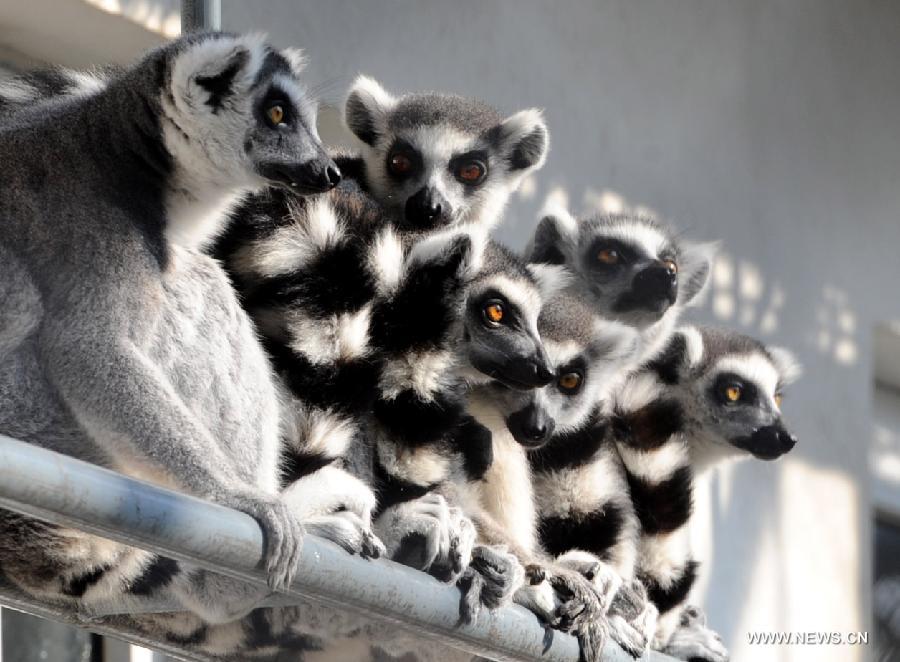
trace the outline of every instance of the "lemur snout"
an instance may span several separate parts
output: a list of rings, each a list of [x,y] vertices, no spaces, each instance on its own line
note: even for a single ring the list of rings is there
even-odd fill
[[[305,195],[329,191],[339,184],[341,180],[341,172],[333,161],[326,157],[319,157],[302,163],[278,162],[263,163],[259,168],[260,174],[272,182],[300,195]]]
[[[656,304],[666,301],[670,304],[674,303],[677,297],[678,280],[677,270],[672,263],[655,262],[641,271],[633,279],[632,288],[636,297],[641,300]]]
[[[424,187],[408,199],[405,208],[405,216],[408,223],[418,228],[433,228],[445,224],[451,213],[451,207],[445,198],[436,190],[430,187]]]
[[[773,460],[790,451],[797,444],[797,438],[786,430],[780,422],[772,425],[759,428],[747,439],[743,440],[739,445],[744,447],[756,457],[765,460]]]
[[[536,448],[546,443],[555,428],[555,421],[547,415],[545,411],[533,403],[524,408],[510,415],[507,420],[507,426],[514,438],[520,445],[530,448]]]

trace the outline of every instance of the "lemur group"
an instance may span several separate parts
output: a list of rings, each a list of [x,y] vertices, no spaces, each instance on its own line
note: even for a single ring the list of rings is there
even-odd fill
[[[504,115],[484,103],[444,93],[391,94],[372,78],[358,77],[346,97],[343,120],[361,144],[357,153],[328,149],[317,136],[315,104],[303,87],[301,52],[275,49],[261,37],[214,33],[181,37],[124,69],[33,71],[0,84],[0,433],[242,511],[260,522],[268,590],[128,546],[3,510],[0,514],[0,568],[6,581],[31,596],[214,659],[326,659],[348,641],[379,660],[409,654],[426,661],[451,655],[408,634],[320,605],[262,606],[263,600],[292,583],[306,533],[318,535],[363,558],[387,557],[459,586],[463,622],[513,601],[534,611],[546,626],[577,635],[585,661],[599,660],[608,638],[639,658],[648,647],[682,659],[722,662],[729,654],[689,595],[700,570],[688,543],[694,476],[712,463],[734,455],[774,460],[796,444],[780,413],[782,391],[799,373],[791,354],[736,332],[681,324],[678,317],[706,284],[715,245],[688,242],[659,219],[626,213],[575,218],[562,208],[542,213],[522,253],[491,239],[511,193],[546,160],[550,134],[539,110]],[[177,613],[146,613],[141,604],[164,599],[178,607]],[[129,616],[98,616],[111,603]]]

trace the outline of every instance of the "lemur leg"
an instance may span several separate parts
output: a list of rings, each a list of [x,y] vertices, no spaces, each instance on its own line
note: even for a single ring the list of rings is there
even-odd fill
[[[283,491],[284,499],[293,512],[303,523],[307,531],[334,542],[350,553],[359,555],[365,558],[376,558],[385,554],[385,547],[372,530],[372,516],[376,503],[376,498],[370,487],[343,469],[333,465],[320,468],[313,473],[294,482]]]
[[[173,467],[183,467],[183,488],[194,494],[247,513],[259,522],[266,536],[265,563],[270,587],[277,590],[289,585],[300,557],[303,529],[282,498],[247,483],[235,461],[196,419],[161,370],[129,338],[126,330],[97,328],[99,315],[92,315],[91,307],[85,303],[59,315],[42,330],[45,368],[51,380],[86,431],[113,456],[147,462],[169,476]]]
[[[709,662],[728,662],[729,654],[720,636],[715,632],[707,627],[705,614],[699,607],[688,605],[681,611],[678,626],[662,652],[679,659],[685,660]]]

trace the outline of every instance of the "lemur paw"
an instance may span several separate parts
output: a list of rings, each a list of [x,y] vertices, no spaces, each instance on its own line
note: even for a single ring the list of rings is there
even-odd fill
[[[678,659],[702,662],[728,662],[729,654],[720,636],[715,632],[707,627],[705,614],[699,607],[688,605],[682,610],[679,625],[662,652]]]
[[[564,556],[556,561],[559,565],[577,572],[591,582],[595,589],[601,604],[601,608],[606,614],[623,584],[623,580],[617,571],[611,566],[596,558],[568,557]]]
[[[375,524],[376,530],[385,543],[389,558],[414,568],[430,573],[442,581],[451,582],[457,579],[469,564],[476,533],[471,521],[457,508],[451,508],[440,494],[428,494],[417,499],[392,506],[379,517]]]
[[[482,606],[495,609],[508,603],[514,594],[523,584],[525,571],[518,558],[507,552],[505,548],[478,545],[473,550],[471,563],[457,583],[462,593],[460,608],[460,622],[467,623],[473,621],[477,616]]]
[[[531,610],[554,628],[575,635],[581,644],[583,658],[588,661],[599,660],[608,634],[605,607],[594,585],[582,574],[564,566],[552,564],[548,565],[531,565],[526,568],[526,584],[515,595],[514,601]]]
[[[615,597],[608,613],[610,635],[623,649],[635,658],[640,658],[649,646],[655,633],[658,614],[657,608],[649,600],[644,585],[635,579],[629,584],[622,585]]]
[[[277,496],[259,495],[235,494],[220,500],[223,504],[249,514],[257,520],[262,530],[265,543],[264,558],[268,585],[274,591],[282,591],[290,587],[300,560],[304,530],[299,520],[286,501]]]
[[[351,554],[371,559],[383,556],[386,551],[385,546],[371,530],[366,522],[355,513],[348,511],[343,511],[332,514],[314,517],[305,520],[304,524],[308,532],[326,539],[335,543]]]

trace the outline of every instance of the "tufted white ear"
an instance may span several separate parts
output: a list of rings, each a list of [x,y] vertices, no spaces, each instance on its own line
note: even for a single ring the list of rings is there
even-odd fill
[[[354,82],[349,92],[345,105],[344,121],[349,130],[366,144],[371,146],[375,144],[385,128],[386,116],[396,104],[396,99],[391,95],[376,81],[369,77],[360,75]]]
[[[176,104],[185,104],[191,109],[196,110],[206,105],[214,110],[221,104],[222,100],[233,94],[239,94],[251,84],[264,59],[266,47],[264,34],[239,35],[216,35],[189,45],[175,57],[171,72],[171,85]]]
[[[713,260],[719,249],[719,242],[708,242],[704,243],[686,243],[682,245],[679,256],[679,284],[678,301],[683,305],[689,304],[693,300],[703,291],[708,282]]]
[[[520,111],[507,118],[497,127],[493,130],[500,150],[505,156],[508,162],[510,171],[517,171],[523,174],[541,167],[545,162],[549,144],[549,135],[541,110],[532,108]]]
[[[299,75],[305,70],[308,61],[303,50],[299,48],[290,47],[281,50],[280,53],[288,62],[294,75]]]
[[[458,227],[428,236],[414,244],[405,262],[404,270],[409,271],[421,265],[458,260],[457,273],[464,280],[474,277],[482,268],[484,251],[488,236],[484,228],[475,224]]]
[[[531,263],[526,266],[528,270],[537,282],[541,297],[541,299],[545,301],[550,299],[570,285],[573,279],[573,275],[564,266],[560,265],[541,263]]]
[[[782,383],[787,384],[792,383],[802,375],[802,366],[791,351],[785,348],[778,346],[767,346],[767,351],[772,359],[779,374],[779,377]]]
[[[578,222],[564,206],[552,203],[547,205],[541,213],[539,222],[525,251],[526,261],[562,265],[566,264],[577,241],[578,235]]]

